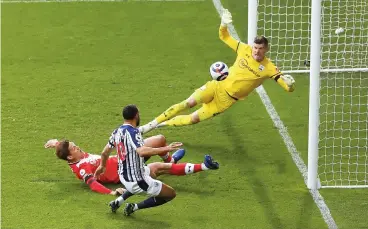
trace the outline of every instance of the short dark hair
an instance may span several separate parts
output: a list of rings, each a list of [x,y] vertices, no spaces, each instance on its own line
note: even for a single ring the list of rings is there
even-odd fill
[[[69,140],[61,140],[63,141],[59,141],[59,143],[56,147],[56,154],[58,158],[63,160],[67,160],[67,158],[70,154],[69,147]]]
[[[265,47],[268,47],[268,43],[269,43],[267,38],[263,36],[257,36],[256,38],[255,36],[254,43],[257,44],[264,44]]]
[[[138,109],[136,105],[130,104],[132,105],[128,105],[123,108],[122,115],[125,120],[133,120],[137,114],[138,113]]]

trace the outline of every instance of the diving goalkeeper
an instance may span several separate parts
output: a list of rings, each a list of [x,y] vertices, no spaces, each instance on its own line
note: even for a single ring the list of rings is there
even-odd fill
[[[237,57],[234,64],[229,70],[229,75],[224,81],[210,81],[198,89],[187,99],[179,103],[172,106],[152,121],[145,125],[139,128],[142,133],[146,133],[154,128],[164,126],[180,126],[194,124],[212,117],[225,111],[236,102],[244,98],[267,79],[273,79],[288,92],[294,91],[295,85],[295,80],[289,75],[284,75],[278,69],[265,55],[269,49],[267,37],[261,36],[257,36],[254,40],[254,44],[251,46],[241,42],[232,37],[228,32],[227,25],[232,23],[232,16],[228,10],[224,8],[221,18],[221,24],[219,30],[219,36],[221,40],[237,53]],[[177,116],[178,113],[193,107],[202,103],[202,107],[189,115],[181,115]]]

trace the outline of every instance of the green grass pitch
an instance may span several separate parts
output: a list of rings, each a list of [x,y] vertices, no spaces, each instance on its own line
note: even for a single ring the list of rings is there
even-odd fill
[[[169,106],[184,99],[209,79],[208,66],[219,59],[231,65],[235,57],[234,53],[218,39],[219,18],[211,1],[171,2],[128,1],[124,2],[98,2],[2,4],[2,72],[1,93],[2,99],[1,186],[1,228],[148,228],[220,228],[309,228],[313,229],[328,228],[309,193],[279,134],[256,93],[251,94],[247,99],[236,104],[228,111],[211,120],[192,126],[154,130],[151,135],[163,133],[169,141],[183,141],[188,152],[183,161],[202,162],[204,154],[210,153],[220,164],[220,170],[183,177],[164,176],[159,178],[177,191],[177,199],[163,206],[137,212],[131,217],[110,213],[107,204],[113,197],[92,193],[87,186],[75,178],[65,162],[57,159],[51,150],[43,150],[43,145],[49,138],[67,138],[74,141],[86,151],[100,153],[111,132],[121,121],[121,109],[125,104],[134,103],[140,107],[142,123],[149,121]],[[309,83],[307,75],[297,75],[297,90],[290,95],[272,81],[266,82],[265,87],[303,158],[307,160],[308,87]],[[368,190],[329,190],[320,190],[339,228],[368,228]],[[246,36],[247,14],[246,2],[241,0],[230,0],[222,2],[232,12],[236,29],[243,40]],[[145,197],[133,197],[134,202],[141,200]]]

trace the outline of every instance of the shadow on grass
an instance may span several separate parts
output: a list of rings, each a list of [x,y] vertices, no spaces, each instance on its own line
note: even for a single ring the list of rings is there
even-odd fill
[[[139,211],[129,216],[125,216],[122,212],[119,212],[115,214],[110,212],[106,214],[106,219],[124,221],[124,225],[123,225],[119,228],[126,229],[149,228],[172,228],[172,224],[171,226],[163,217],[163,220],[152,220],[151,218],[147,217]],[[83,227],[86,229],[98,229],[98,227],[95,227],[92,223],[88,223]]]
[[[234,125],[232,117],[230,113],[227,113],[223,118],[223,127],[229,135],[228,134],[229,140],[232,144],[233,148],[233,151],[240,151],[241,153],[240,158],[233,158],[237,164],[241,163],[245,167],[247,175],[248,180],[254,193],[258,203],[262,206],[265,215],[268,221],[272,226],[272,228],[285,228],[280,219],[274,206],[272,201],[269,196],[267,188],[267,185],[263,182],[261,177],[258,177],[256,173],[251,173],[248,171],[256,171],[257,166],[261,166],[260,163],[250,157],[244,144],[242,143],[244,138],[246,138],[246,133],[242,136],[237,129],[234,129]]]
[[[307,229],[305,228],[310,228],[311,218],[313,213],[314,203],[309,192],[305,192],[303,200],[303,205],[302,203],[299,220],[297,223],[297,227],[295,228],[302,228]]]

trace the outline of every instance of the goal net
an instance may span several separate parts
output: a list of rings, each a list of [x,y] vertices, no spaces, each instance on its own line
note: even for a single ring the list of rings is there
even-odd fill
[[[322,187],[368,187],[368,0],[321,0],[321,38],[320,87],[319,92],[320,100],[319,113],[318,174]],[[309,73],[311,34],[311,0],[300,1],[294,0],[258,0],[258,12],[257,33],[262,34],[269,38],[271,45],[269,56],[284,73]]]

